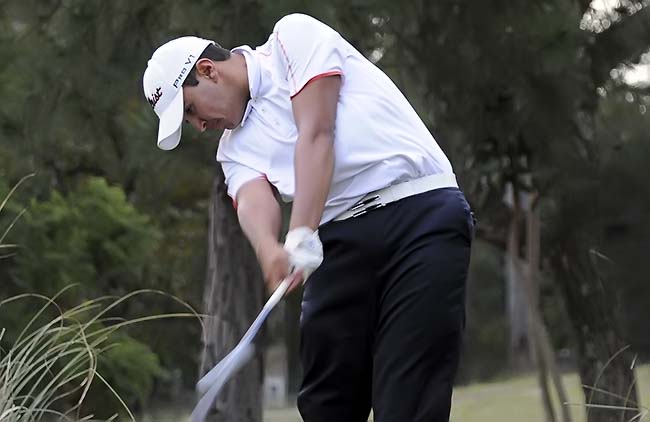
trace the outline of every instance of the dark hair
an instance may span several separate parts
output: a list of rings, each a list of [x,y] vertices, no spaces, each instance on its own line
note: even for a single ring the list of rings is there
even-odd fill
[[[224,61],[229,59],[231,55],[230,51],[221,47],[219,44],[214,43],[207,46],[197,61],[204,58],[207,58],[214,61]],[[190,71],[186,77],[185,81],[183,82],[183,86],[195,86],[199,83],[196,77],[196,65]]]

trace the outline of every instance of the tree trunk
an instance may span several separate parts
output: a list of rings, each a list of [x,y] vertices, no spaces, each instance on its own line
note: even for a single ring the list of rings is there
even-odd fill
[[[506,201],[511,209],[511,215],[508,233],[506,257],[506,271],[507,311],[510,333],[509,359],[511,368],[519,372],[531,369],[531,353],[528,330],[528,307],[522,283],[522,275],[519,252],[520,224],[521,209],[518,194],[508,195]]]
[[[545,349],[542,344],[545,339],[540,335],[543,321],[539,307],[539,287],[537,281],[537,270],[539,263],[540,248],[539,243],[539,227],[537,223],[537,218],[536,211],[531,205],[526,211],[526,242],[527,268],[526,275],[522,281],[525,287],[529,311],[529,329],[532,354],[532,359],[537,368],[538,380],[542,396],[542,402],[547,422],[556,422],[556,416],[552,401],[550,388],[548,383],[549,363],[548,365],[549,356],[545,353]]]
[[[551,340],[545,325],[542,320],[540,314],[536,324],[536,337],[538,338],[539,350],[540,354],[544,356],[546,368],[556,389],[560,405],[560,412],[562,416],[561,422],[571,422],[572,420],[569,408],[569,399],[561,377],[561,375],[556,362],[554,350],[552,346]]]
[[[227,195],[222,172],[218,169],[211,195],[207,277],[204,295],[204,311],[208,316],[205,321],[200,374],[205,374],[237,344],[263,305],[264,285],[254,252],[240,228],[231,200]],[[262,418],[262,401],[263,365],[262,354],[258,351],[253,361],[248,364],[224,387],[215,404],[215,412],[210,416],[211,421],[261,422]]]
[[[587,422],[615,422],[628,421],[639,413],[635,377],[631,364],[634,358],[619,334],[616,306],[615,293],[601,276],[594,262],[594,254],[581,249],[575,237],[569,237],[559,250],[565,252],[553,255],[552,260],[558,281],[563,289],[569,315],[576,337],[578,368],[585,398],[587,418]]]
[[[534,363],[538,366],[537,375],[542,397],[542,401],[546,422],[556,422],[556,417],[554,407],[553,407],[547,375],[547,368],[544,359],[540,359],[541,351],[538,343],[533,337],[531,342],[534,350]]]
[[[527,276],[524,282],[529,304],[530,333],[537,359],[539,376],[545,405],[550,407],[546,413],[555,421],[555,416],[550,399],[550,394],[548,390],[547,375],[549,375],[556,390],[560,404],[561,422],[571,422],[571,416],[568,406],[568,398],[555,357],[551,339],[543,319],[539,301],[539,293],[538,272],[540,257],[540,227],[538,210],[531,204],[527,211],[527,253],[528,269]],[[537,202],[533,200],[528,203]]]

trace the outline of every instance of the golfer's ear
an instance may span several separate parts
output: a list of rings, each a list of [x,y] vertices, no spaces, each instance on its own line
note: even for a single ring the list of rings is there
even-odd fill
[[[213,61],[207,58],[203,58],[198,60],[196,64],[195,64],[197,76],[201,76],[206,77],[213,80],[217,82],[219,78],[218,71]]]

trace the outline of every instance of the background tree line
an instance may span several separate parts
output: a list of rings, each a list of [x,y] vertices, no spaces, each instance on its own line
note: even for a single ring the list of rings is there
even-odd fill
[[[176,35],[199,34],[227,46],[263,44],[277,18],[294,11],[306,12],[332,25],[399,84],[450,158],[479,221],[468,299],[468,330],[460,382],[486,379],[511,369],[527,369],[541,352],[529,326],[531,304],[539,303],[539,315],[561,366],[576,367],[584,384],[624,396],[634,393],[631,361],[650,357],[646,323],[650,299],[645,260],[650,250],[650,196],[645,180],[650,159],[648,82],[630,86],[624,77],[634,63],[650,63],[650,9],[645,1],[615,1],[606,8],[587,0],[461,2],[456,0],[393,2],[382,0],[314,2],[291,0],[263,1],[128,2],[7,0],[0,2],[0,194],[27,173],[37,172],[12,201],[12,212],[1,216],[7,222],[26,205],[27,211],[11,232],[12,242],[21,245],[14,256],[0,261],[0,298],[28,290],[50,295],[72,282],[82,286],[67,298],[71,304],[92,297],[150,287],[165,290],[202,309],[208,250],[208,220],[229,212],[218,184],[219,172],[214,160],[217,135],[186,130],[180,149],[169,154],[155,149],[156,118],[142,97],[141,76],[152,49]],[[128,341],[145,347],[118,359],[151,359],[150,372],[136,375],[151,380],[148,388],[129,398],[135,403],[153,395],[173,394],[174,379],[188,387],[195,381],[200,358],[200,326],[187,321],[165,321],[130,330]],[[296,300],[291,300],[284,332],[289,344],[295,345]],[[28,317],[28,310],[0,313],[1,326],[17,326]],[[172,304],[151,302],[120,310],[132,316],[145,309],[166,312]],[[601,404],[621,405],[621,400],[585,388],[585,397]],[[610,420],[612,412],[590,410],[590,421]],[[296,389],[297,370],[293,364],[291,388]]]

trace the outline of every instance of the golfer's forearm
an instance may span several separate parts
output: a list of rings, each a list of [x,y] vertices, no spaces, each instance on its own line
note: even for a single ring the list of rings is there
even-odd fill
[[[267,242],[277,242],[281,227],[281,211],[279,205],[270,190],[256,189],[255,192],[249,195],[239,203],[237,211],[239,221],[242,229],[255,251],[256,255],[260,257],[260,250]]]
[[[302,226],[308,226],[314,230],[318,228],[329,191],[333,172],[334,163],[333,134],[329,132],[321,132],[313,136],[307,136],[299,138],[295,150],[295,193],[290,222],[290,229]]]

